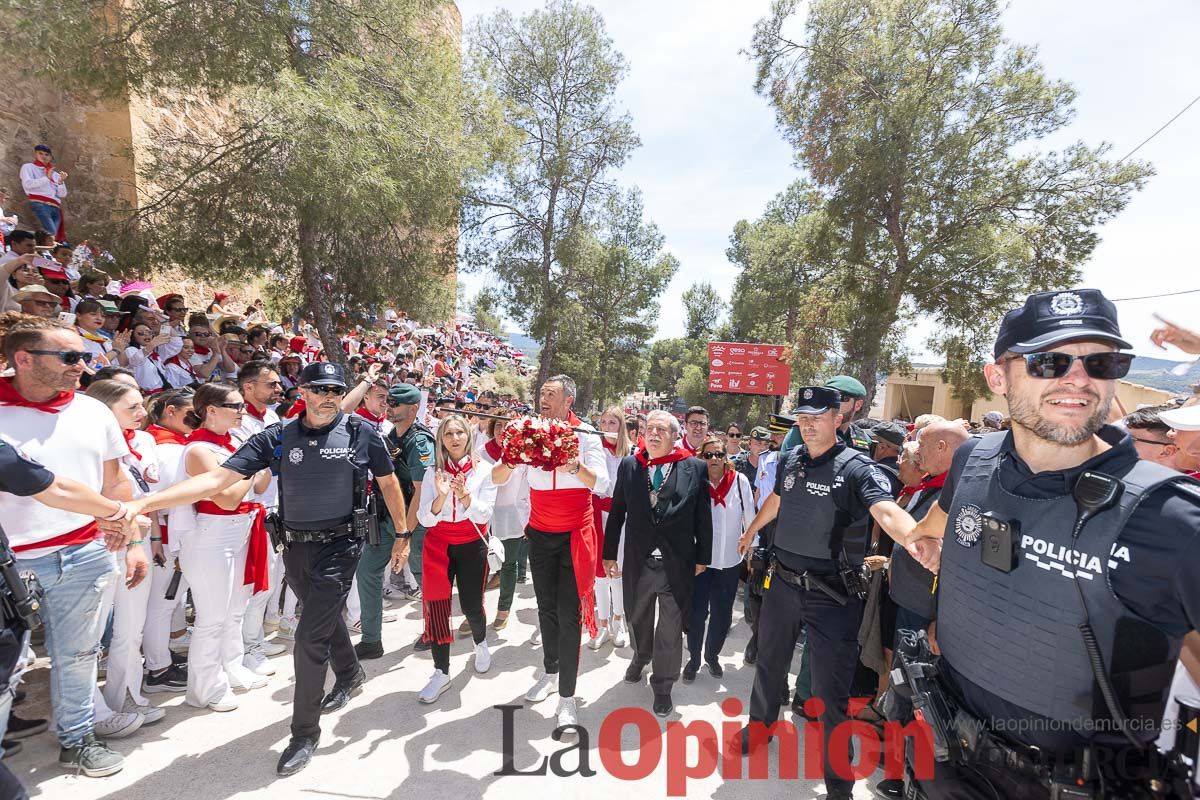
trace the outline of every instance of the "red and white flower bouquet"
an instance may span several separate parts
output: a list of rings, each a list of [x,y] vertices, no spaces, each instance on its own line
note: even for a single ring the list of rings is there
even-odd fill
[[[502,443],[501,461],[510,466],[526,465],[549,471],[553,471],[579,455],[579,442],[576,432],[567,424],[557,420],[525,417],[511,421],[506,425],[501,439]]]

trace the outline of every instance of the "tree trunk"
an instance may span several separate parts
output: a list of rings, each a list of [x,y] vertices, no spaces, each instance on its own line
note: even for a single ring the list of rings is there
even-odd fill
[[[754,400],[754,395],[742,395],[739,400],[736,422],[740,426],[744,427],[750,423],[748,419],[751,407]],[[748,435],[748,431],[743,429],[743,434]]]
[[[299,256],[301,267],[301,276],[307,302],[312,313],[319,337],[323,345],[326,357],[329,361],[345,365],[346,359],[336,332],[329,293],[324,289],[321,265],[319,239],[315,228],[301,215],[298,225],[299,239]]]
[[[553,361],[556,356],[558,335],[556,326],[547,332],[543,343],[543,347],[539,355],[539,366],[534,389],[536,392],[540,387],[553,372]]]
[[[579,396],[576,400],[574,407],[576,413],[586,415],[590,409],[593,401],[595,386],[595,373],[588,375],[584,383],[579,390]]]

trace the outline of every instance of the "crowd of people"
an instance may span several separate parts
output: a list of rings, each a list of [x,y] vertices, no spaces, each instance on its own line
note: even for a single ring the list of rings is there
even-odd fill
[[[552,375],[531,399],[481,389],[481,377],[502,363],[524,373],[523,354],[467,322],[426,327],[389,308],[371,326],[343,330],[337,359],[324,352],[312,325],[298,313],[272,323],[259,302],[232,314],[221,291],[202,309],[190,310],[182,295],[81,267],[80,250],[14,228],[0,261],[4,374],[0,379],[0,520],[22,570],[39,578],[60,765],[97,778],[122,770],[124,758],[105,744],[165,718],[147,695],[180,692],[189,705],[221,713],[236,711],[241,693],[264,688],[293,639],[297,679],[292,739],[276,767],[282,776],[302,770],[318,747],[320,715],[344,707],[367,678],[359,662],[383,657],[382,627],[394,602],[419,602],[424,628],[412,650],[429,653],[434,670],[415,700],[433,705],[451,684],[450,653],[456,638],[471,638],[475,673],[493,668],[486,634],[508,624],[519,584],[532,577],[543,663],[524,699],[535,704],[558,694],[555,728],[570,736],[581,722],[576,693],[581,644],[629,657],[625,680],[638,685],[649,667],[650,707],[661,718],[673,714],[673,686],[723,675],[722,659],[739,596],[752,637],[741,658],[756,669],[747,724],[735,742],[745,754],[763,743],[783,707],[832,729],[852,716],[871,725],[912,714],[891,687],[893,660],[920,641],[941,639],[970,705],[997,719],[1000,700],[1051,717],[1056,703],[1013,683],[985,691],[985,670],[963,654],[991,646],[963,631],[957,609],[973,604],[953,571],[940,589],[941,536],[953,530],[945,561],[964,571],[959,554],[977,541],[982,504],[1021,514],[1015,488],[987,489],[987,465],[1005,462],[1020,473],[1026,500],[1063,497],[1045,475],[1076,467],[1046,453],[1080,445],[1154,464],[1147,486],[1192,489],[1200,464],[1200,399],[1108,419],[1113,382],[1129,369],[1110,303],[1089,289],[1052,299],[1035,294],[1002,328],[988,382],[1009,400],[1010,415],[990,414],[976,424],[926,415],[911,421],[863,422],[867,390],[848,374],[797,391],[791,415],[773,414],[767,426],[717,425],[706,410],[575,409],[576,385],[569,375]],[[1113,590],[1181,644],[1165,646],[1177,689],[1196,689],[1200,649],[1184,636],[1197,609],[1195,590],[1170,584],[1157,608],[1141,588],[1116,582]],[[554,469],[539,469],[506,456],[513,418],[534,417],[572,427],[578,451]],[[11,714],[5,751],[48,725]],[[1087,308],[1073,339],[1046,330],[1069,307]],[[304,504],[311,495],[344,498],[346,512],[330,518]],[[331,590],[317,550],[344,541]],[[825,760],[829,797],[848,798],[852,785]],[[1185,528],[1195,515],[1185,495],[1164,513]],[[1155,340],[1200,349],[1185,330],[1166,327]],[[322,462],[361,455],[365,479]],[[1193,554],[1195,527],[1171,547],[1176,560]],[[902,797],[903,785],[892,779],[874,787],[880,797]],[[1022,393],[1051,386],[1037,411]],[[488,621],[483,595],[498,591],[497,615]],[[1044,602],[1047,590],[1029,583],[1020,589]],[[456,628],[451,615],[456,590],[464,620]],[[323,692],[327,664],[336,673],[333,691]],[[971,580],[1003,583],[986,569]]]

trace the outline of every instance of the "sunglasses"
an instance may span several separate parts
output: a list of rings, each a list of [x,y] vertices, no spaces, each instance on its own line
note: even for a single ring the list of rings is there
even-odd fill
[[[34,349],[25,351],[37,355],[56,356],[65,365],[71,366],[79,363],[90,364],[93,359],[94,353],[83,351],[65,351]]]
[[[311,386],[304,387],[314,393],[320,395],[330,395],[341,396],[346,393],[346,387],[327,385]]]
[[[244,411],[246,404],[244,401],[239,403],[224,403],[216,404],[222,408],[237,411]]]
[[[1045,352],[1014,356],[1008,360],[1024,359],[1029,376],[1040,379],[1054,379],[1063,377],[1070,371],[1076,360],[1081,361],[1088,377],[1098,380],[1113,380],[1125,377],[1128,373],[1134,356],[1130,353],[1106,352],[1078,356],[1061,352]]]
[[[187,306],[168,306],[165,310],[169,312],[182,312],[187,311]]]
[[[724,452],[708,452],[701,455],[704,460],[723,459],[727,456]]]
[[[1141,443],[1150,444],[1160,446],[1167,446],[1175,444],[1174,442],[1145,439],[1136,437],[1131,437],[1133,441]]]
[[[726,437],[730,439],[741,439],[742,436],[739,432],[738,434],[732,433],[726,433]]]
[[[405,404],[401,402],[390,397],[386,401],[387,406],[393,408],[397,407]]]

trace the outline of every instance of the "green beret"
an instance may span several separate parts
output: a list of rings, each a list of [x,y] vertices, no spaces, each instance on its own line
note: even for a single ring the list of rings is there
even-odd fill
[[[397,405],[419,405],[421,401],[421,392],[416,386],[406,383],[401,383],[391,386],[388,392],[388,398],[391,403]]]
[[[839,375],[833,377],[824,384],[827,387],[836,389],[845,396],[857,398],[865,398],[867,393],[864,385],[854,377],[846,375]]]

